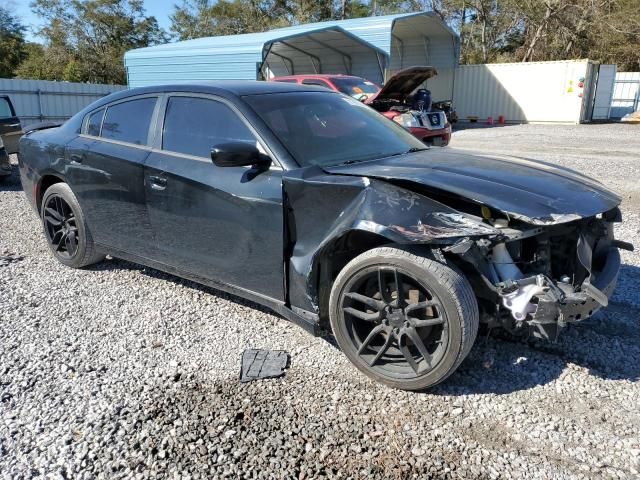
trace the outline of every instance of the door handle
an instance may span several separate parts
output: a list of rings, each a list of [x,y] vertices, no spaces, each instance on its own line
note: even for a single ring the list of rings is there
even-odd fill
[[[157,176],[149,176],[150,184],[151,184],[151,188],[155,190],[163,190],[166,188],[167,184],[167,180],[165,177]]]
[[[77,154],[70,154],[70,160],[72,164],[78,164],[83,162],[84,156],[85,155]]]

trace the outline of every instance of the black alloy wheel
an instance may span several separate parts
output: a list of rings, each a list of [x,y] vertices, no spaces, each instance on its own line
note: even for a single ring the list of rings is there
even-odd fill
[[[62,182],[58,182],[50,186],[44,193],[40,207],[41,220],[49,247],[54,256],[60,263],[73,268],[80,268],[101,261],[105,256],[97,250],[85,220],[82,209],[75,195],[69,186]]]
[[[43,220],[46,234],[50,245],[55,252],[61,257],[69,259],[73,258],[78,252],[78,240],[79,234],[76,217],[71,207],[62,196],[55,194],[47,197],[47,202],[44,206]]]
[[[342,310],[346,327],[359,355],[366,364],[384,374],[407,378],[415,378],[433,369],[442,358],[447,347],[449,326],[447,316],[440,301],[428,287],[405,271],[396,267],[379,266],[368,268],[359,272],[349,282],[343,294]]]
[[[422,390],[441,382],[451,374],[468,354],[476,337],[479,320],[478,305],[472,288],[467,280],[455,267],[438,262],[421,253],[418,249],[406,250],[399,247],[378,247],[363,253],[352,260],[343,268],[334,281],[329,301],[330,322],[336,340],[343,352],[356,367],[375,380],[393,387],[408,390]]]

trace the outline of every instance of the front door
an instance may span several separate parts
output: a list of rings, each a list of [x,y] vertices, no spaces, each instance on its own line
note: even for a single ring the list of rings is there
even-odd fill
[[[16,114],[12,104],[8,96],[0,96],[0,135],[4,143],[5,148],[8,154],[18,153],[18,145],[22,132],[20,121]]]
[[[117,250],[153,259],[153,235],[146,209],[144,182],[144,163],[151,150],[150,146],[151,124],[158,99],[152,95],[113,104],[89,114],[83,125],[83,134],[66,146],[67,180],[78,198],[94,241],[99,244]]]
[[[256,144],[257,138],[234,108],[220,100],[205,96],[174,95],[168,98],[163,118],[161,148],[153,151],[146,161],[145,174],[147,205],[157,244],[163,263],[207,279],[220,282],[274,298],[283,300],[283,234],[282,171],[274,164],[270,170],[260,172],[248,167],[216,167],[211,160],[210,153],[214,145],[232,141],[244,141]]]

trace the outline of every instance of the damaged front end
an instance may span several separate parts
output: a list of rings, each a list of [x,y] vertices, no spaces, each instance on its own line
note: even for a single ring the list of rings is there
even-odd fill
[[[451,208],[464,217],[457,222],[479,225],[492,231],[465,236],[465,228],[459,229],[462,239],[450,235],[436,243],[423,239],[432,251],[441,256],[440,261],[454,262],[471,282],[479,301],[481,320],[491,327],[501,326],[512,332],[553,339],[564,325],[587,318],[607,303],[615,286],[620,263],[619,248],[632,249],[632,245],[613,239],[613,223],[621,221],[620,198],[601,184],[569,169],[522,158],[493,156],[450,149],[424,152],[357,165],[334,167],[328,170],[335,175],[359,175],[383,180]],[[410,236],[417,231],[430,232],[432,219],[442,217],[443,210],[422,213],[421,225],[403,226],[403,235]]]
[[[462,155],[457,153],[442,167],[435,161],[420,163],[421,157],[393,162],[386,160],[357,165],[302,169],[287,175],[284,180],[287,238],[286,298],[294,311],[312,316],[311,321],[325,323],[331,286],[338,273],[351,259],[369,249],[384,245],[402,245],[455,266],[465,274],[478,298],[482,321],[491,328],[501,326],[512,333],[554,339],[565,324],[586,319],[607,304],[615,286],[620,266],[619,248],[632,249],[632,245],[613,239],[613,223],[621,221],[619,198],[602,187],[566,173],[515,164],[498,182],[487,175],[491,160],[462,169],[456,162]],[[505,176],[515,170],[518,175]],[[471,177],[474,168],[479,172]]]
[[[483,319],[490,327],[500,326],[516,334],[527,334],[546,339],[555,339],[561,329],[569,323],[586,319],[607,304],[616,284],[620,263],[619,248],[632,249],[632,245],[613,239],[613,224],[621,219],[619,208],[615,208],[602,214],[561,223],[539,226],[505,218],[487,220],[501,230],[502,235],[492,240],[469,241],[446,248],[445,252],[455,253],[468,264],[473,266],[482,281],[475,286],[479,295]]]

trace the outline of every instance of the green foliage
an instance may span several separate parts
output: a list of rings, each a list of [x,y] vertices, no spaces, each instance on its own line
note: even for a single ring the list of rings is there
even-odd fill
[[[0,78],[8,78],[13,77],[15,69],[24,58],[26,54],[24,34],[25,28],[16,17],[12,15],[10,11],[4,7],[0,6]]]
[[[42,45],[34,43],[30,43],[26,45],[26,59],[20,64],[15,73],[17,77],[29,79],[58,80],[64,80],[64,67],[67,60],[66,56],[60,57],[54,54],[53,49],[45,49]]]
[[[145,15],[142,0],[34,0],[31,5],[34,12],[44,20],[44,27],[37,33],[46,40],[42,51],[32,50],[32,55],[19,67],[17,72],[21,77],[114,84],[126,84],[126,75],[123,63],[123,55],[129,49],[143,47],[168,41],[168,35],[159,27],[156,19]]]
[[[347,0],[330,2],[321,0],[183,0],[181,5],[176,5],[171,16],[172,25],[171,30],[177,39],[182,40],[218,35],[229,35],[262,31],[297,24],[344,18],[355,18],[370,15],[370,7],[364,1],[351,1]]]
[[[640,70],[640,5],[637,0],[409,0],[378,0],[374,2],[378,14],[431,10],[437,14],[461,35],[461,63],[477,63],[558,60],[576,58],[587,58],[605,63],[616,63],[621,70]]]

